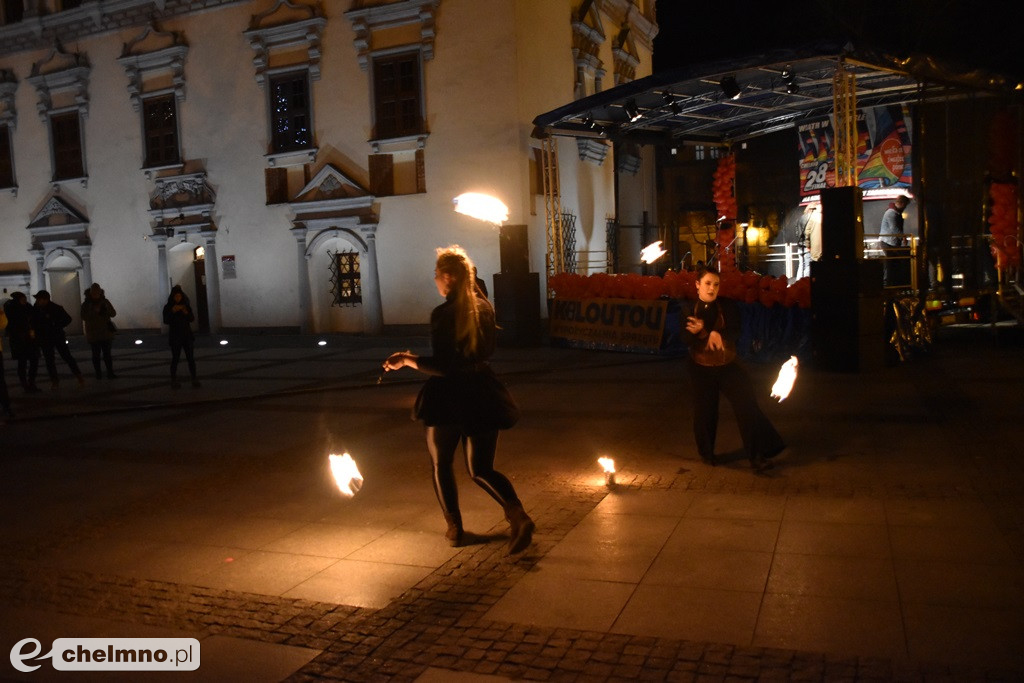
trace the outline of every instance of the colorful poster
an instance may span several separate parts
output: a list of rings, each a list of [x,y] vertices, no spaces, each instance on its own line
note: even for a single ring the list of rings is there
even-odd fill
[[[856,174],[865,199],[880,199],[891,198],[910,189],[912,182],[911,149],[911,122],[909,110],[905,105],[892,105],[859,110],[857,116],[857,145]],[[835,186],[835,134],[832,117],[802,122],[797,128],[799,142],[801,195],[802,203],[816,202],[822,189]]]

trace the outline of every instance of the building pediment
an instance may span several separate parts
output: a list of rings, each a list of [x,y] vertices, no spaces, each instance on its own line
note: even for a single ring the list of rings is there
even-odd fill
[[[62,246],[67,246],[79,244],[84,245],[92,243],[88,237],[89,220],[84,213],[80,211],[67,200],[55,194],[47,199],[33,217],[27,228],[31,236],[33,248],[45,248],[58,243]]]
[[[68,226],[88,223],[88,219],[68,202],[59,196],[54,195],[49,198],[35,215],[27,227],[31,230],[38,228],[57,226]]]
[[[293,203],[324,202],[334,200],[346,200],[364,198],[374,199],[360,184],[350,178],[334,166],[327,163],[295,196]]]

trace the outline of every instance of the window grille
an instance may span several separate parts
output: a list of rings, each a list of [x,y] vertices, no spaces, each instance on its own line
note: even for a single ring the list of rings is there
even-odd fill
[[[331,253],[331,278],[333,301],[332,306],[353,306],[361,303],[361,290],[359,254],[353,251]]]
[[[571,212],[565,211],[561,213],[562,229],[562,240],[565,272],[570,273],[577,272],[576,228],[576,216]]]

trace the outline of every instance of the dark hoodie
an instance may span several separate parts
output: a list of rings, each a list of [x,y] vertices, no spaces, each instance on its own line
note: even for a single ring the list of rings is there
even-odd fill
[[[169,326],[168,337],[171,345],[178,345],[191,344],[194,339],[191,323],[194,319],[193,311],[189,300],[179,285],[175,285],[172,289],[167,301],[163,309],[163,322]],[[181,295],[181,300],[176,302],[175,297],[176,293]]]

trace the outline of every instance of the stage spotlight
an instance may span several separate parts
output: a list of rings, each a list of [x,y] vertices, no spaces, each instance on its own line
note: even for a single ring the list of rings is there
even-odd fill
[[[635,122],[641,118],[641,115],[637,107],[635,100],[631,99],[625,103],[624,107],[626,115],[630,122]]]
[[[663,97],[665,104],[669,109],[673,115],[679,115],[682,110],[680,104],[674,99],[670,93],[666,92]]]
[[[583,118],[583,125],[587,128],[593,129],[595,127],[595,123],[592,116],[589,114]]]
[[[800,88],[796,81],[796,77],[791,67],[787,65],[781,73],[781,78],[786,87],[786,92],[789,94],[795,94],[799,92]]]
[[[720,86],[726,98],[733,99],[738,99],[741,93],[741,90],[734,76],[729,75],[721,79]]]

